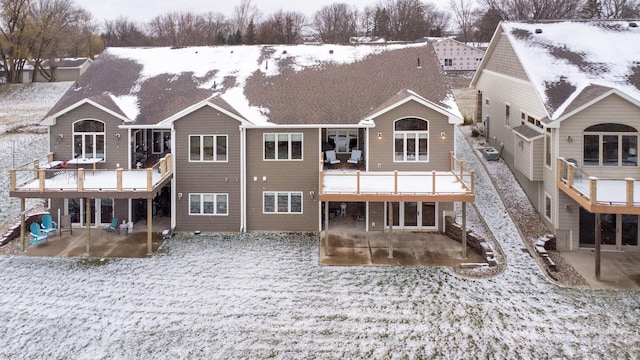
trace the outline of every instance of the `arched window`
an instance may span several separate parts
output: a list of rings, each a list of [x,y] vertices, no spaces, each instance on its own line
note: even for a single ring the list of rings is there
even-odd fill
[[[73,123],[73,133],[74,145],[73,152],[74,158],[88,158],[105,159],[105,126],[104,122],[96,120],[81,120]]]
[[[394,126],[394,161],[399,162],[407,162],[428,161],[428,146],[429,132],[428,121],[416,118],[406,118],[395,121]]]
[[[592,125],[584,130],[583,138],[584,142],[583,147],[583,162],[585,166],[637,166],[638,137],[638,133],[636,129],[628,125],[611,123]]]

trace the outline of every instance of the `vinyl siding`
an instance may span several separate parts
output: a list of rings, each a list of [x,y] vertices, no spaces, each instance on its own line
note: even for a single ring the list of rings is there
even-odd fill
[[[176,230],[181,231],[199,230],[204,231],[240,231],[241,207],[241,179],[240,175],[241,153],[239,122],[211,107],[204,107],[174,122],[175,132],[175,174],[176,194],[182,194],[182,198],[178,197],[174,200],[176,204]],[[189,162],[189,135],[227,135],[228,147],[228,162]],[[228,193],[228,215],[189,215],[189,196],[193,193]]]
[[[485,69],[523,80],[528,80],[524,69],[520,63],[517,56],[509,42],[506,34],[500,33],[497,43],[491,54],[489,59],[485,65]]]
[[[450,171],[450,153],[454,148],[453,142],[454,138],[454,125],[448,123],[448,118],[440,113],[414,101],[410,101],[374,119],[376,126],[370,130],[369,155],[368,161],[369,171],[428,171],[432,170],[441,171]],[[407,117],[416,117],[429,121],[429,136],[428,140],[429,162],[394,162],[394,121]],[[442,140],[440,136],[441,131],[446,133],[446,139]],[[382,139],[377,138],[378,131],[383,134]]]
[[[121,120],[89,104],[85,104],[68,112],[56,119],[56,124],[50,127],[50,148],[54,155],[54,160],[67,161],[73,158],[73,123],[79,120],[92,119],[105,122],[105,155],[106,161],[97,165],[98,168],[109,169],[115,169],[117,164],[126,169],[129,159],[129,152],[127,138],[129,132],[125,129],[119,129],[118,126],[122,124]],[[116,139],[116,134],[120,134],[120,139]],[[60,141],[59,134],[64,135]]]
[[[638,167],[632,167],[620,166],[616,167],[608,166],[583,166],[583,135],[584,129],[590,126],[603,123],[617,123],[631,126],[640,131],[640,125],[638,121],[640,117],[640,108],[617,95],[612,94],[562,122],[558,134],[558,152],[560,157],[577,160],[578,166],[592,176],[603,178],[613,178],[622,179],[628,177],[639,179],[640,171]],[[567,196],[560,192],[558,196],[558,220],[557,229],[572,229],[572,245],[575,250],[579,245],[579,206]],[[567,141],[568,135],[572,138],[571,142]],[[565,208],[565,204],[569,204],[569,208]],[[553,180],[555,185],[555,177]]]
[[[319,129],[300,129],[280,128],[276,129],[248,129],[246,134],[247,146],[247,231],[319,231],[319,204],[316,197],[311,197],[310,192],[318,193],[319,185],[319,166],[320,158]],[[303,133],[303,161],[263,161],[263,133]],[[264,191],[302,192],[302,198],[303,210],[302,214],[263,214],[263,195]]]

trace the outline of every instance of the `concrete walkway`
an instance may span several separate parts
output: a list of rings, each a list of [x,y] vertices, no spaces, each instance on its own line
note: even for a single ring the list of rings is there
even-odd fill
[[[581,250],[562,252],[561,255],[578,273],[584,277],[588,284],[593,289],[621,289],[640,290],[640,251],[628,251],[624,252],[616,251],[605,251],[601,252],[601,277],[600,281],[596,280],[595,273],[595,251],[587,249],[581,249]]]

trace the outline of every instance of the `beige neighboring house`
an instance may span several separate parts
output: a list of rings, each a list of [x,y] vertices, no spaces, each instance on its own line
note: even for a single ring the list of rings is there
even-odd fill
[[[89,58],[63,58],[55,60],[55,81],[76,81],[90,66],[94,62]],[[22,83],[27,83],[32,81],[34,74],[34,65],[26,65],[23,71]],[[48,82],[48,80],[39,73],[36,77],[36,82]],[[47,72],[50,70],[50,65],[49,61],[45,61],[42,66]]]
[[[442,67],[445,71],[475,71],[478,67],[485,53],[483,50],[461,42],[451,38],[430,38],[433,43],[438,59]]]
[[[638,139],[640,128],[640,81],[639,48],[630,44],[640,44],[639,21],[624,20],[597,21],[503,22],[498,26],[484,58],[471,84],[479,92],[485,134],[489,143],[500,151],[505,162],[509,165],[543,219],[558,237],[558,250],[597,249],[628,251],[639,251],[638,215],[640,211],[640,169],[638,165]]]

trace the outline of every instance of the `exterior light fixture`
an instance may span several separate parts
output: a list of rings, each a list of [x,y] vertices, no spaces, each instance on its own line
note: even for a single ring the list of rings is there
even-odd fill
[[[445,132],[441,132],[440,135],[441,139],[444,140],[446,139],[446,134]]]
[[[377,136],[378,138],[378,140],[382,140],[382,132],[378,132]]]

